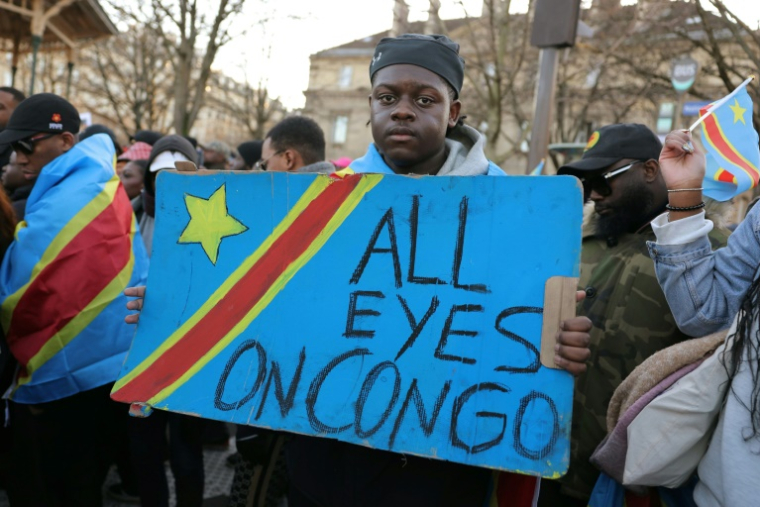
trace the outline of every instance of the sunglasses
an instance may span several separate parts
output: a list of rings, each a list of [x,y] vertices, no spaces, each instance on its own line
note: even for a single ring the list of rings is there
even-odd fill
[[[603,197],[607,197],[612,194],[612,189],[609,184],[609,181],[613,178],[629,170],[637,164],[642,163],[642,161],[635,161],[623,167],[611,171],[605,174],[596,176],[579,178],[582,183],[584,190],[585,200],[589,200],[592,190]]]
[[[31,155],[34,151],[35,147],[35,143],[44,140],[51,138],[59,134],[54,133],[34,138],[32,137],[16,141],[10,143],[11,148],[15,151],[21,152],[26,155]]]
[[[268,162],[274,157],[283,153],[286,150],[281,150],[276,152],[265,160],[261,159],[255,163],[254,168],[254,170],[257,170],[266,171],[268,166]]]

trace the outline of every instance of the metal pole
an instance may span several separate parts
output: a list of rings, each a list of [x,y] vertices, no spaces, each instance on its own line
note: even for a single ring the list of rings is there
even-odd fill
[[[559,53],[559,49],[554,47],[548,47],[540,50],[539,73],[535,99],[534,116],[526,174],[530,174],[542,160],[547,156],[550,137],[550,129],[555,98],[557,73]]]
[[[66,94],[66,98],[69,99],[72,79],[72,75],[74,66],[74,62],[70,61],[69,61],[67,65],[68,71],[67,79]]]
[[[10,86],[15,88],[15,81],[18,68],[18,64],[20,48],[20,37],[18,34],[14,37],[13,44],[12,60],[11,73],[11,82]]]
[[[686,128],[683,124],[683,107],[685,100],[685,92],[677,92],[677,100],[673,114],[673,119],[672,130],[678,130],[676,129]]]
[[[38,52],[42,41],[42,37],[37,35],[32,35],[32,60],[31,77],[29,93],[30,96],[34,94],[35,79],[36,75],[37,57]]]

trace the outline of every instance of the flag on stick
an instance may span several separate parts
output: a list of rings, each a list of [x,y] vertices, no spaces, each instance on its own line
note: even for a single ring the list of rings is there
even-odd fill
[[[703,145],[706,149],[706,171],[703,186],[705,195],[716,200],[725,201],[757,185],[760,180],[760,156],[759,139],[752,122],[753,103],[745,87],[755,78],[751,76],[729,95],[700,110],[701,116],[689,130],[693,130],[701,121]]]

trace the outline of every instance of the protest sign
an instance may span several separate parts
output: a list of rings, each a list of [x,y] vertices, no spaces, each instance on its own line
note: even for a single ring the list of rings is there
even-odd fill
[[[540,357],[544,288],[548,278],[578,276],[580,251],[581,189],[576,179],[568,177],[412,177],[381,175],[328,176],[210,172],[195,174],[163,172],[158,177],[157,217],[146,299],[134,342],[113,393],[114,399],[226,421],[343,440],[360,445],[486,467],[547,476],[563,474],[568,465],[573,379],[567,372],[541,366]]]

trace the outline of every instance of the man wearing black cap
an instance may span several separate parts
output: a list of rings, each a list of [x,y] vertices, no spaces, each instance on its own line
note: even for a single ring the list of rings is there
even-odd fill
[[[28,180],[37,176],[45,165],[71,149],[77,141],[80,122],[79,114],[71,104],[54,94],[38,94],[22,102],[16,109],[4,131],[0,135],[0,145],[10,145],[17,155],[16,162]]]
[[[655,352],[688,338],[678,330],[655,274],[654,265],[648,254],[646,243],[655,239],[649,222],[665,211],[668,195],[658,161],[662,145],[651,129],[639,124],[616,124],[603,127],[592,134],[581,159],[561,167],[557,173],[576,176],[582,181],[586,200],[591,200],[586,208],[582,253],[580,287],[586,290],[587,298],[577,306],[577,314],[589,317],[592,323],[589,368],[579,376],[575,384],[570,467],[568,473],[558,481],[542,481],[539,506],[585,506],[600,472],[588,460],[607,433],[606,419],[607,407],[614,391],[633,369]],[[710,234],[713,248],[725,245],[727,232],[716,229]]]

